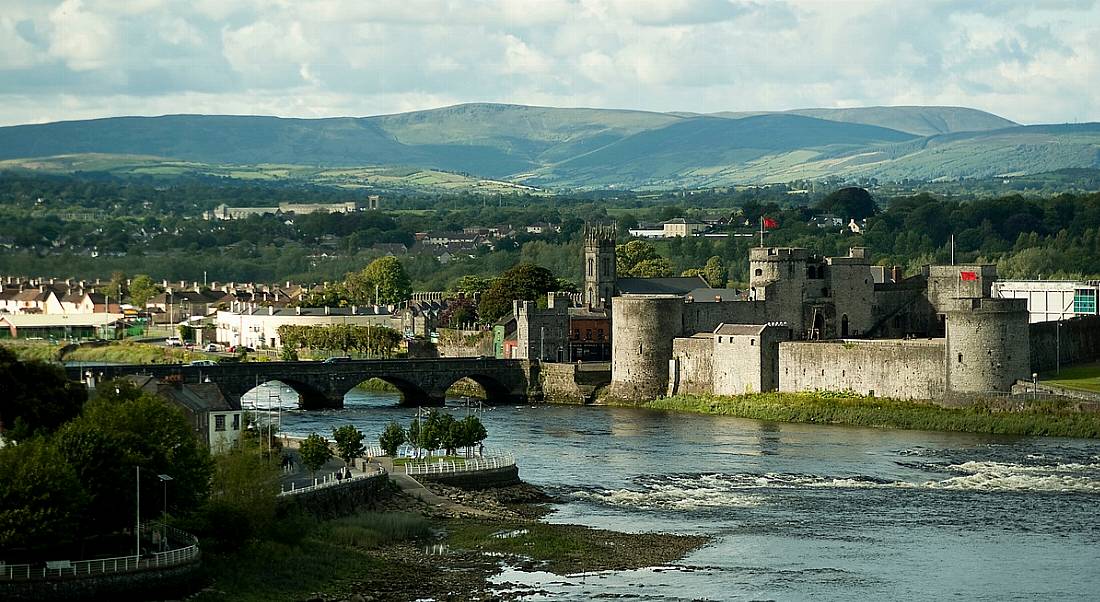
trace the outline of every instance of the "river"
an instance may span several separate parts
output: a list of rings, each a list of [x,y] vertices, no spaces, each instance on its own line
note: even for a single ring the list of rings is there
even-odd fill
[[[772,423],[741,419],[616,408],[545,405],[497,407],[482,414],[490,436],[486,447],[508,449],[516,455],[523,478],[566,500],[547,520],[627,531],[702,533],[714,536],[713,542],[670,567],[565,576],[505,569],[497,581],[536,585],[547,593],[530,599],[573,600],[614,597],[642,600],[755,600],[864,599],[919,600],[1097,599],[1100,582],[1100,443],[1086,440],[1029,438]],[[328,433],[335,425],[353,423],[373,440],[390,419],[406,424],[416,410],[395,407],[397,394],[351,392],[342,411],[282,412],[282,430],[289,434]]]

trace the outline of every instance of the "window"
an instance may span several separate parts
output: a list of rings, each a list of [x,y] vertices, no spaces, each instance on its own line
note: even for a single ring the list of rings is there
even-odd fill
[[[574,329],[573,332],[573,339],[575,340],[579,340],[580,338],[580,333],[579,329]]]
[[[1076,289],[1074,296],[1074,314],[1088,314],[1090,315],[1097,314],[1097,290],[1093,289]]]
[[[758,268],[754,270],[754,275],[760,277],[758,276],[762,276],[762,269]]]
[[[960,363],[963,361],[963,356],[960,352],[957,356],[957,362]]]
[[[594,276],[594,268],[595,260],[590,257],[587,261],[587,276]]]
[[[215,415],[215,431],[225,431],[226,429],[225,419],[225,415]]]
[[[754,338],[750,338],[750,346],[755,346],[755,340]]]
[[[597,339],[601,341],[604,340],[604,331],[602,328],[597,330]]]
[[[233,417],[232,430],[236,431],[240,430],[240,414],[234,414]]]
[[[590,329],[586,329],[585,338],[585,340],[592,340],[592,330]]]

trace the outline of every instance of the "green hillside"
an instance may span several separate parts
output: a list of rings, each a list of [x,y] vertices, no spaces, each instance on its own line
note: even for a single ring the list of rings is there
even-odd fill
[[[779,113],[757,112],[723,112],[714,115],[731,118],[741,118],[763,114],[792,114],[842,122],[877,126],[923,136],[961,132],[985,131],[1012,127],[1018,124],[998,116],[978,110],[962,107],[880,106],[833,109],[822,108],[798,109]]]
[[[103,171],[120,175],[166,176],[196,174],[249,179],[296,179],[347,186],[375,186],[378,181],[401,189],[498,190],[527,185],[543,188],[673,188],[784,181],[831,176],[869,176],[884,179],[962,179],[1098,167],[1099,124],[1019,126],[989,113],[958,107],[875,107],[844,109],[809,109],[776,113],[699,115],[601,109],[570,109],[493,104],[467,104],[425,111],[362,118],[292,119],[258,116],[175,115],[159,117],[128,117],[0,127],[0,166],[51,171]],[[411,171],[422,176],[391,175]]]

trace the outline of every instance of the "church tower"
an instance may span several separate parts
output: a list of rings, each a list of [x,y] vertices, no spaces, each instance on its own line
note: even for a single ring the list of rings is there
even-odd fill
[[[611,308],[611,297],[614,295],[616,282],[616,233],[614,225],[586,225],[584,232],[584,260],[585,278],[584,303],[593,308]]]

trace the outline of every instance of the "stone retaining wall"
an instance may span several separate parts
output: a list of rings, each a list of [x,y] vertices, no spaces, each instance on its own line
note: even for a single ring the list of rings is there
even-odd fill
[[[500,468],[463,472],[432,474],[421,474],[413,475],[416,480],[434,482],[466,489],[484,489],[516,485],[521,483],[517,466],[513,465]]]
[[[286,514],[296,508],[323,519],[345,516],[355,513],[359,508],[371,506],[387,495],[390,490],[390,483],[387,474],[381,474],[359,478],[304,492],[279,497],[279,511]]]

